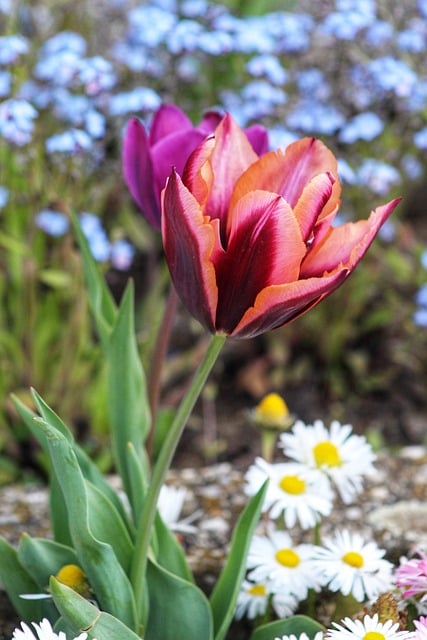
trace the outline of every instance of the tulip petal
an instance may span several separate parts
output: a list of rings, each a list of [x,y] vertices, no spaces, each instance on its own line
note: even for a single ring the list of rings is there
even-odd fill
[[[196,129],[202,133],[206,136],[212,134],[223,118],[223,114],[217,111],[211,110],[205,113],[201,122],[197,125]]]
[[[149,148],[148,138],[143,125],[137,118],[132,118],[128,124],[123,143],[123,154],[122,158],[124,178],[131,194],[136,203],[143,213],[149,223],[156,228],[160,230],[160,198],[155,190],[153,190],[154,178],[154,171],[153,164]]]
[[[331,227],[320,243],[314,242],[301,267],[301,278],[307,278],[314,276],[321,276],[325,273],[335,270],[339,264],[351,270],[358,264],[372,243],[379,229],[391,214],[400,201],[398,198],[374,210],[367,220],[361,220],[355,223],[347,223],[334,228]]]
[[[178,293],[189,311],[205,326],[211,331],[215,332],[215,318],[218,294],[215,271],[212,259],[217,250],[218,240],[218,224],[214,225],[209,224],[204,217],[199,203],[183,184],[179,175],[174,170],[166,186],[163,197],[162,226],[163,243],[166,257],[173,282]]]
[[[245,129],[245,133],[255,152],[259,156],[264,155],[268,150],[269,146],[268,133],[266,129],[262,126],[258,124],[255,124]]]
[[[181,130],[192,129],[193,127],[191,120],[176,106],[172,104],[161,105],[154,115],[150,128],[149,141],[151,147],[163,138]]]
[[[232,333],[232,337],[245,338],[254,337],[264,332],[272,330],[292,321],[304,314],[339,287],[348,276],[350,272],[345,268],[341,268],[331,275],[320,278],[311,278],[290,283],[268,287],[259,293],[252,308],[248,309]]]
[[[311,181],[317,175],[329,172],[336,181],[333,186],[331,197],[321,215],[326,215],[335,208],[340,195],[341,189],[338,177],[336,159],[330,150],[319,140],[310,138],[305,138],[296,142],[289,144],[285,150],[272,151],[264,155],[245,172],[237,182],[233,196],[236,200],[241,198],[246,193],[254,189],[262,189],[280,194],[291,206],[295,207],[307,183]]]
[[[226,114],[215,131],[215,143],[209,161],[211,165],[214,178],[204,213],[212,218],[219,218],[222,224],[225,223],[229,206],[230,199],[236,182],[239,177],[258,157],[245,134],[228,113]]]
[[[317,220],[332,194],[332,190],[335,180],[331,173],[323,173],[314,177],[304,188],[301,195],[294,208],[294,214],[299,224],[304,241],[309,239]]]
[[[230,334],[247,309],[253,305],[259,292],[269,285],[294,281],[298,279],[301,262],[306,252],[306,248],[301,236],[299,226],[290,207],[280,196],[262,191],[255,191],[248,194],[237,203],[229,217],[230,226],[224,253],[220,253],[214,261],[217,275],[218,295],[218,306],[216,322],[216,328]]]
[[[155,188],[160,193],[165,186],[167,179],[170,175],[173,167],[181,176],[184,169],[185,164],[191,154],[198,145],[205,139],[205,135],[201,132],[195,129],[176,131],[160,140],[151,148],[151,154],[153,165],[155,168]]]

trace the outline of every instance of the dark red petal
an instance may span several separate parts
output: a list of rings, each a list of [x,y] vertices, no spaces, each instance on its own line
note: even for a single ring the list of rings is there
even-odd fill
[[[321,278],[312,278],[282,285],[278,285],[266,288],[258,296],[253,307],[246,312],[241,321],[234,330],[231,336],[241,338],[250,338],[271,330],[275,329],[296,319],[314,307],[343,283],[350,273],[347,269],[343,268],[329,276]]]
[[[256,191],[247,195],[238,202],[229,217],[230,228],[224,253],[219,255],[215,261],[218,289],[218,305],[216,328],[227,333],[231,333],[244,314],[254,303],[257,296],[261,290],[270,285],[293,281],[298,278],[300,265],[306,251],[297,222],[290,207],[280,196],[262,191]]]
[[[123,145],[122,161],[124,178],[131,194],[144,216],[151,225],[160,230],[160,192],[155,186],[154,172],[147,135],[143,125],[138,119],[134,118],[129,121],[125,135]]]
[[[178,294],[190,312],[210,331],[215,332],[215,319],[218,293],[214,266],[211,258],[217,250],[218,224],[212,226],[203,216],[199,203],[183,184],[178,174],[173,172],[164,191],[162,219],[162,232],[165,255],[174,285]]]

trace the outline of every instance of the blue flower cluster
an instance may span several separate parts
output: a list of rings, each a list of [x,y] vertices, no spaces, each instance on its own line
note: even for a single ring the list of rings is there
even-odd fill
[[[417,308],[413,315],[413,320],[416,325],[422,327],[427,327],[427,282],[418,289],[418,290],[415,296],[415,301]],[[427,271],[427,250],[422,253],[421,259],[421,263],[423,268]]]
[[[101,220],[97,215],[87,212],[82,212],[79,216],[80,224],[83,232],[88,242],[93,257],[99,262],[110,262],[113,267],[118,270],[125,271],[129,269],[132,263],[135,253],[134,247],[126,240],[122,238],[110,242]],[[36,225],[47,234],[53,237],[62,237],[69,229],[69,221],[67,217],[64,213],[50,209],[44,209],[37,214],[35,218]]]
[[[226,5],[208,0],[150,0],[136,5],[128,0],[100,0],[97,11],[102,13],[103,27],[102,38],[96,29],[86,34],[61,27],[71,21],[40,27],[40,16],[31,2],[26,1],[26,11],[18,11],[11,0],[0,0],[0,14],[11,16],[10,24],[17,25],[16,33],[0,37],[0,142],[22,148],[33,140],[43,145],[45,152],[52,157],[59,170],[69,164],[55,161],[57,156],[90,158],[84,171],[95,171],[102,163],[112,138],[117,138],[128,116],[137,115],[146,122],[163,101],[172,101],[194,115],[214,105],[231,112],[243,127],[259,120],[269,128],[271,146],[284,146],[301,135],[324,136],[340,158],[340,173],[347,184],[361,186],[381,196],[403,183],[418,180],[424,175],[424,155],[427,144],[427,0],[406,0],[404,12],[399,3],[389,4],[376,0],[335,0],[325,3],[301,0],[294,11],[271,11],[259,16],[235,15]]]

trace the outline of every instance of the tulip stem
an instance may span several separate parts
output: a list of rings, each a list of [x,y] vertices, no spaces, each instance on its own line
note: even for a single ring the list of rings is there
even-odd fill
[[[156,424],[156,419],[160,394],[160,385],[162,368],[168,347],[171,332],[175,316],[178,301],[178,297],[174,286],[171,282],[168,296],[165,307],[161,324],[157,334],[156,341],[152,358],[152,362],[148,384],[148,393],[151,416],[151,424],[150,429],[146,443],[146,448],[149,458],[152,459]]]
[[[158,457],[153,469],[152,477],[145,497],[144,504],[137,526],[137,532],[135,544],[134,559],[132,565],[131,578],[138,615],[139,628],[138,632],[142,631],[146,621],[146,616],[144,604],[144,589],[148,555],[159,495],[174,454],[190,414],[198,398],[224,344],[226,339],[225,335],[214,335],[212,338],[204,357],[197,370],[187,393],[183,399],[177,411],[163,443]]]

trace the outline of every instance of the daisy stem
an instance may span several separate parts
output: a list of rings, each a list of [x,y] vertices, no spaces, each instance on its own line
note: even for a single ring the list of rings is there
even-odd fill
[[[319,546],[320,546],[321,542],[320,527],[320,522],[318,522],[314,525],[313,532],[313,544]]]
[[[160,491],[165,479],[181,436],[191,412],[226,340],[226,335],[213,335],[205,355],[194,376],[191,384],[176,413],[162,446],[157,460],[154,466],[151,480],[145,497],[144,504],[137,527],[137,532],[135,544],[134,560],[132,564],[131,581],[133,588],[137,610],[137,618],[139,626],[138,632],[142,632],[146,616],[144,604],[145,596],[144,592],[145,578],[149,549]]]

